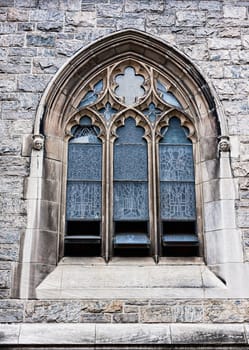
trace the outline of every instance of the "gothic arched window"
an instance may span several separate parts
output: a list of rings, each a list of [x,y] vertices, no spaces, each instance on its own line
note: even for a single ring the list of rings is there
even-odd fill
[[[68,145],[68,160],[66,214],[65,255],[102,255],[107,260],[116,255],[152,255],[157,262],[160,256],[195,256],[199,254],[198,241],[198,228],[196,222],[195,172],[193,146],[194,136],[194,128],[189,118],[183,111],[185,102],[181,95],[160,72],[138,61],[125,60],[108,67],[88,82],[84,87],[79,101],[77,115],[70,120],[71,136]]]
[[[27,199],[28,219],[24,237],[20,295],[25,298],[40,295],[47,297],[46,291],[52,286],[54,292],[55,285],[50,283],[51,278],[58,277],[59,294],[61,298],[62,275],[72,261],[78,263],[86,260],[65,258],[72,255],[100,255],[107,261],[116,255],[151,255],[157,261],[163,256],[191,256],[202,255],[205,261],[221,278],[226,280],[226,286],[234,296],[240,263],[243,259],[239,231],[236,223],[234,181],[231,170],[227,122],[219,101],[219,97],[192,62],[174,48],[148,34],[128,29],[103,38],[78,52],[57,73],[48,86],[41,99],[35,119],[30,171],[25,195]],[[147,175],[138,180],[129,175],[125,167],[120,169],[126,176],[118,178],[116,168],[117,152],[122,149],[139,149],[134,159],[128,156],[127,161],[135,167],[147,166]],[[168,261],[184,266],[184,272],[192,274],[192,265],[187,267],[184,259],[161,258],[160,263],[164,265]],[[123,139],[123,133],[131,127],[136,131],[138,140],[130,144],[129,138]],[[24,142],[23,153],[28,152],[31,140],[29,136]],[[146,200],[138,211],[141,195],[141,189]],[[128,218],[124,214],[127,208],[130,214],[137,212],[137,216]],[[192,288],[185,288],[183,293],[192,297]],[[196,264],[203,264],[203,259],[189,259]],[[72,174],[71,167],[80,169],[77,176]],[[118,186],[128,188],[124,192],[116,190]],[[229,182],[231,194],[224,190]],[[94,152],[94,158],[89,157],[87,152]],[[141,214],[148,210],[148,217]],[[214,296],[207,288],[208,295]]]

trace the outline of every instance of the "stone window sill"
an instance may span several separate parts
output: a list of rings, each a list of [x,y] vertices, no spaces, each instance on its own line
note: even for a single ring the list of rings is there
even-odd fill
[[[63,258],[53,272],[49,274],[46,278],[36,289],[37,298],[42,299],[97,299],[110,298],[114,299],[141,298],[161,298],[170,297],[204,298],[208,290],[219,290],[223,296],[226,291],[226,286],[210,270],[202,261],[200,258],[183,259],[162,259],[157,266],[151,258],[134,259],[116,258],[107,264],[100,258]]]

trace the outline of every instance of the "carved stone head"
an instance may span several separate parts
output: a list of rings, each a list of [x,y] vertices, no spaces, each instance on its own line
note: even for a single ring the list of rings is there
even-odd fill
[[[42,149],[44,144],[44,136],[40,134],[35,134],[37,135],[33,135],[33,145],[32,143],[33,149],[38,150],[38,151]]]
[[[222,136],[218,139],[220,139],[218,146],[219,153],[220,152],[229,152],[230,150],[230,146],[229,137],[227,136]]]

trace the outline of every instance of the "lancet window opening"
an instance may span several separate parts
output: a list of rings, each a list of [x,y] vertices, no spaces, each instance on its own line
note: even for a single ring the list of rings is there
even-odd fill
[[[185,98],[175,88],[169,79],[155,69],[139,61],[130,59],[118,62],[110,66],[94,77],[84,86],[78,97],[78,110],[69,120],[67,131],[71,136],[68,145],[65,255],[101,255],[107,260],[116,255],[133,256],[152,255],[157,262],[160,256],[197,256],[199,252],[199,235],[201,230],[196,223],[195,164],[193,149],[196,138],[194,126],[184,112]]]

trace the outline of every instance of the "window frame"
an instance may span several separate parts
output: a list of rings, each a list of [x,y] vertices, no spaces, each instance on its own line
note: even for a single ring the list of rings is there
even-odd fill
[[[189,131],[188,137],[192,143],[193,159],[196,179],[198,170],[196,168],[197,160],[197,133],[193,123],[189,116],[177,107],[171,106],[158,101],[160,107],[166,106],[166,111],[162,111],[161,115],[153,125],[140,109],[145,108],[146,103],[141,104],[137,103],[133,106],[127,107],[116,113],[108,123],[103,116],[92,109],[92,105],[99,106],[99,102],[103,97],[98,98],[88,106],[84,106],[70,118],[67,128],[67,135],[71,135],[70,130],[73,126],[79,124],[80,120],[83,116],[89,117],[94,125],[100,129],[99,137],[102,142],[103,157],[102,158],[102,218],[101,229],[102,233],[101,246],[101,255],[107,262],[114,256],[113,249],[114,226],[113,213],[113,186],[114,176],[113,172],[114,150],[114,146],[117,135],[116,133],[118,128],[123,126],[126,119],[131,118],[135,119],[136,126],[144,128],[144,138],[147,143],[148,165],[149,229],[149,236],[151,243],[150,254],[157,263],[161,254],[161,226],[159,218],[160,207],[158,202],[159,180],[159,161],[158,156],[159,152],[160,130],[164,127],[169,125],[169,121],[173,116],[180,120],[182,126],[186,127]],[[127,64],[135,68],[136,72],[139,72],[136,62],[142,63],[135,60],[126,60],[116,62],[112,68],[108,68],[104,69],[103,73],[93,77],[91,81],[86,82],[78,100],[82,99],[87,93],[89,86],[93,89],[97,84],[96,80],[105,79],[104,74],[107,74],[107,80],[111,80],[109,74],[120,73],[119,65],[124,69]],[[199,243],[199,255],[203,256],[202,247],[202,236],[203,230],[200,212],[197,208],[201,208],[200,201],[200,196],[195,180],[196,212],[196,232]],[[156,78],[162,74],[155,70],[154,76],[150,76],[147,69],[147,77],[154,86],[152,79]],[[108,81],[110,88],[115,88],[114,81]],[[178,99],[184,104],[185,102],[179,94]],[[113,107],[118,108],[117,102]],[[104,82],[104,91],[107,89]],[[163,83],[167,81],[165,76]],[[146,86],[148,92],[150,87]],[[65,186],[62,192],[66,191]],[[64,252],[59,253],[63,256]]]

